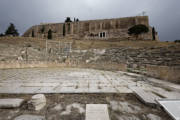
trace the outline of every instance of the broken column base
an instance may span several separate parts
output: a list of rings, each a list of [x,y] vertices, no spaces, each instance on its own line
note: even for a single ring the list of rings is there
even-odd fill
[[[36,111],[40,110],[44,108],[46,104],[46,97],[42,94],[38,94],[31,97],[33,98],[28,102],[28,109],[32,110],[36,110]]]

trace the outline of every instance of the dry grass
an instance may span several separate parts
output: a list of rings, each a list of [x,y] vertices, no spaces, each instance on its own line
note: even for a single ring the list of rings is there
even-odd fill
[[[81,40],[63,39],[58,39],[62,42],[72,42],[72,45],[74,49],[101,49],[106,48],[123,47],[130,47],[134,48],[149,47],[159,47],[176,46],[180,46],[180,44],[179,44],[172,42],[167,42],[149,41],[120,41],[116,42],[101,40]],[[45,47],[45,41],[46,39],[31,38],[23,37],[1,37],[0,39],[0,43],[4,43],[16,45],[20,45],[30,43],[38,45],[42,47]]]
[[[144,47],[163,47],[174,46],[179,45],[180,47],[180,44],[177,44],[173,42],[167,42],[169,43],[165,42],[151,41],[121,41],[117,42],[101,41],[97,41],[83,40],[85,41],[79,40],[77,40],[73,42],[75,45],[74,44],[75,48],[80,49],[88,49],[93,48],[97,49],[97,48],[101,49],[106,48],[123,47],[141,48]]]

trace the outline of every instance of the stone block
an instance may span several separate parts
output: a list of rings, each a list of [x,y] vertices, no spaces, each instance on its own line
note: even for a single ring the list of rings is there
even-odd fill
[[[140,88],[132,87],[134,88],[131,88],[135,94],[141,101],[147,105],[154,107],[155,107],[159,104],[156,102],[156,100],[161,99],[162,99],[162,98],[150,92],[147,92]]]
[[[108,112],[108,108],[107,104],[87,104],[86,107],[86,120],[110,120],[109,113]]]
[[[0,99],[0,108],[16,108],[21,106],[24,101],[24,99]]]

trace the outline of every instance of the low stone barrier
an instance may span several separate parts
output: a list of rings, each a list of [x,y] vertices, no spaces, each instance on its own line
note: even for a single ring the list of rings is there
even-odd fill
[[[0,69],[5,69],[20,68],[29,68],[44,67],[61,67],[68,66],[68,64],[64,63],[53,62],[39,61],[29,61],[31,62],[27,61],[29,62],[21,61],[1,61],[0,64]]]
[[[72,61],[66,60],[66,61],[61,63],[57,62],[45,61],[27,61],[29,62],[23,61],[0,61],[0,69],[5,69],[22,68],[36,68],[41,67],[39,68],[46,67],[72,67],[89,68],[97,69],[112,70],[117,70],[126,71],[126,65],[124,64],[110,63],[108,62],[104,63],[106,62],[98,63],[88,63],[77,61]]]
[[[165,80],[176,83],[179,83],[180,85],[180,73],[179,75],[180,71],[180,67],[174,67],[176,66],[171,67],[167,66],[159,66],[151,65],[147,65],[146,68],[147,75],[152,76],[150,77],[154,77]]]
[[[104,70],[123,71],[129,71],[128,67],[127,69],[127,64],[122,63],[104,62],[98,63],[92,62],[94,63],[89,63],[77,61],[66,60],[66,61],[61,63],[57,62],[47,61],[27,61],[29,62],[23,61],[0,61],[0,69],[5,69],[29,68],[43,68],[50,67],[70,67],[83,68],[87,68]],[[153,65],[146,65],[146,68],[145,66],[144,71],[138,71],[139,74],[143,74],[149,76],[165,80],[176,83],[180,83],[180,67],[159,66]],[[135,71],[131,71],[129,72],[133,72]]]

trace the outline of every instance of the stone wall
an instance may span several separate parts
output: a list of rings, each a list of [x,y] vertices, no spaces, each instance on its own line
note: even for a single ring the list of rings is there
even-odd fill
[[[12,68],[10,69],[15,68],[34,68],[38,67],[36,68],[43,67],[64,67],[66,66],[67,68],[68,64],[55,62],[38,61],[31,61],[25,62],[27,61],[21,61],[13,60],[11,61],[0,61],[0,69],[8,69]]]
[[[135,68],[139,66],[143,67],[149,64],[151,65],[166,66],[180,66],[180,51],[179,46],[170,46],[168,47],[159,47],[141,48],[136,48],[138,49],[132,48],[127,48],[123,47],[121,48],[117,48],[107,49],[105,54],[102,56],[100,61],[109,60],[113,62],[119,63],[120,62],[127,62],[128,66],[128,67],[132,67]]]
[[[141,38],[141,39],[148,40],[152,40],[152,29],[149,25],[149,21],[148,16],[139,16],[135,17],[131,17],[115,19],[94,20],[85,21],[66,23],[57,23],[43,24],[31,27],[30,29],[25,32],[23,36],[26,37],[32,37],[32,31],[34,31],[34,36],[38,38],[47,38],[48,32],[51,29],[53,32],[53,39],[59,39],[63,37],[63,31],[65,31],[65,37],[71,38],[84,39],[107,39],[118,38],[122,40],[131,40],[135,38],[134,36],[129,36],[128,33],[128,29],[133,26],[137,24],[143,24],[150,28],[150,31],[147,33],[142,35]],[[101,34],[103,35],[105,36],[101,37]],[[65,29],[64,27],[65,25]]]

